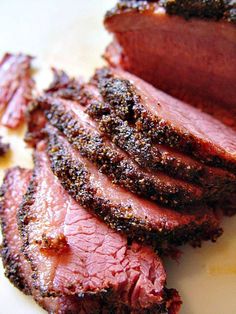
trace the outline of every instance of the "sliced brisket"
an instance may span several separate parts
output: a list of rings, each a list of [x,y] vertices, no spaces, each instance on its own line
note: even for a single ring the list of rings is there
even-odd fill
[[[49,128],[49,154],[53,171],[58,177],[65,188],[80,204],[104,219],[104,221],[112,227],[127,234],[134,239],[143,240],[151,243],[162,248],[172,244],[176,245],[188,242],[198,245],[201,240],[214,240],[220,235],[219,222],[214,213],[206,208],[197,210],[189,209],[179,212],[166,208],[161,207],[156,204],[141,198],[114,184],[103,174],[88,160],[83,157],[78,151],[73,149],[69,144],[55,129]]]
[[[0,63],[0,112],[4,114],[2,114],[1,123],[5,126],[10,128],[14,128],[18,127],[20,123],[24,120],[24,116],[26,109],[32,98],[32,90],[34,87],[34,82],[31,78],[31,65],[32,57],[27,55],[21,54],[14,55],[6,53]]]
[[[17,222],[17,215],[19,207],[30,181],[31,171],[17,167],[9,170],[6,174],[1,190],[1,197],[0,214],[3,239],[3,243],[1,249],[1,255],[6,276],[16,288],[28,295],[32,295],[36,302],[48,312],[58,314],[77,314],[80,307],[76,297],[47,298],[43,298],[34,286],[33,272],[32,271],[29,263],[25,258],[21,251],[22,243],[19,233]],[[89,314],[93,312],[80,312]]]
[[[221,198],[223,191],[230,191],[234,188],[236,180],[235,176],[226,171],[216,168],[207,167],[193,159],[166,146],[157,144],[153,145],[151,139],[143,135],[117,116],[111,117],[107,105],[102,103],[102,99],[98,89],[90,84],[83,85],[76,83],[74,79],[70,80],[68,75],[65,79],[65,73],[56,72],[55,82],[47,91],[47,95],[39,99],[30,113],[28,123],[27,141],[34,145],[39,140],[43,138],[42,130],[46,122],[44,113],[46,110],[48,121],[65,134],[67,138],[81,153],[95,163],[102,172],[110,176],[113,181],[120,184],[133,192],[171,206],[181,206],[181,204],[193,203],[199,200],[212,200]],[[99,132],[99,124],[91,120],[85,112],[85,109],[92,117],[96,116],[98,123],[103,113],[107,115],[100,124],[103,135]],[[202,188],[183,182],[182,179],[202,186]],[[171,178],[173,176],[180,177],[181,181]],[[107,135],[113,139],[113,144],[108,140]],[[171,177],[166,175],[161,171],[171,174]],[[86,110],[83,106],[89,106]]]
[[[20,210],[19,220],[24,243],[24,252],[31,264],[34,273],[34,277],[39,289],[44,296],[63,295],[73,296],[77,295],[82,298],[90,298],[94,295],[105,307],[98,313],[178,313],[181,302],[176,292],[172,290],[168,291],[164,288],[166,275],[160,260],[151,249],[134,243],[129,246],[125,237],[115,232],[76,203],[63,188],[58,180],[51,171],[50,166],[45,150],[45,144],[40,142],[34,155],[35,167],[31,182]]]
[[[27,282],[31,280],[30,276],[25,276],[23,275],[29,273],[30,269],[29,265],[20,252],[21,243],[18,232],[17,225],[16,215],[21,201],[30,181],[31,171],[19,168],[11,168],[6,174],[1,190],[1,201],[0,212],[3,240],[1,254],[6,277],[19,289],[25,293],[30,295],[30,289],[31,283]]]
[[[114,66],[118,66],[140,77],[169,94],[195,105],[212,114],[226,124],[236,129],[236,91],[234,83],[236,79],[236,62],[234,57],[236,52],[236,1],[187,1],[177,0],[175,1],[120,1],[114,10],[108,13],[105,19],[105,26],[114,36],[114,43],[108,47],[105,55],[106,59]]]
[[[152,199],[163,204],[167,204],[171,206],[180,206],[187,204],[194,203],[205,199],[206,195],[203,195],[204,191],[200,188],[171,177],[160,172],[153,172],[143,169],[134,161],[130,160],[126,153],[121,150],[113,143],[103,136],[98,130],[96,125],[84,111],[84,107],[82,107],[77,103],[62,100],[58,98],[45,97],[40,99],[41,108],[46,108],[46,116],[50,123],[64,133],[64,134],[72,145],[81,152],[81,154],[97,165],[99,170],[110,177],[114,183],[118,183],[132,192]]]
[[[235,132],[209,115],[204,113],[199,110],[160,91],[138,78],[126,72],[116,69],[102,69],[97,72],[93,80],[99,87],[104,100],[109,106],[114,113],[116,118],[118,116],[123,120],[133,123],[141,132],[146,134],[156,143],[168,145],[195,157],[202,162],[213,166],[226,168],[236,173],[236,132]]]
[[[113,142],[122,149],[128,153],[130,157],[134,159],[139,165],[153,171],[163,171],[183,180],[195,183],[207,189],[205,191],[214,197],[217,197],[217,193],[224,189],[233,188],[235,187],[236,177],[228,171],[219,168],[206,166],[201,163],[182,153],[177,152],[176,150],[165,145],[153,143],[151,137],[145,134],[115,114],[111,113],[104,114],[104,105],[100,103],[97,107],[93,105],[89,106],[87,111],[93,118],[99,122],[99,128],[102,133],[110,136]]]

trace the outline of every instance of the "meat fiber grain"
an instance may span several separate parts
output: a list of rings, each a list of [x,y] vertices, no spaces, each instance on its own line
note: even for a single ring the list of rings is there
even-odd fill
[[[45,151],[45,143],[40,143],[37,147],[34,158],[35,164],[34,174],[20,210],[19,220],[24,243],[24,252],[31,264],[39,291],[45,296],[73,296],[77,295],[82,298],[97,296],[100,301],[116,313],[173,313],[178,313],[180,301],[175,291],[168,291],[164,288],[166,277],[161,261],[150,248],[134,243],[129,246],[125,237],[115,232],[84,209],[70,197],[53,174]]]
[[[29,184],[32,172],[22,168],[16,167],[8,170],[5,176],[1,191],[0,216],[2,229],[3,241],[1,249],[1,255],[5,271],[5,275],[13,285],[25,294],[31,295],[38,304],[50,313],[59,314],[76,314],[80,313],[87,314],[93,314],[92,310],[87,312],[85,310],[80,312],[84,308],[82,305],[84,301],[79,302],[77,297],[62,297],[58,298],[54,297],[48,298],[47,297],[43,298],[35,287],[33,272],[29,263],[25,258],[21,250],[22,244],[22,240],[19,233],[17,222],[17,216],[20,205],[21,202]],[[96,303],[91,299],[91,306],[96,307]],[[85,302],[85,308],[90,309]]]
[[[203,240],[210,240],[214,241],[221,233],[218,219],[214,212],[205,207],[196,209],[189,208],[179,212],[159,206],[154,203],[137,196],[120,187],[115,185],[90,162],[86,159],[77,151],[73,149],[65,139],[50,128],[48,132],[49,136],[49,154],[53,171],[73,198],[89,210],[93,212],[100,217],[111,227],[128,235],[132,238],[151,243],[162,249],[173,244],[177,245],[187,242],[191,242],[197,246]]]

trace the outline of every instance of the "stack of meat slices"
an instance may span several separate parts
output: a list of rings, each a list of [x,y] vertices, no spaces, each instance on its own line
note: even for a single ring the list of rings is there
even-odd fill
[[[205,208],[216,203],[235,192],[236,179],[235,132],[210,116],[155,89],[141,80],[121,70],[104,68],[98,70],[89,84],[80,84],[63,73],[56,73],[55,81],[42,97],[38,98],[31,111],[27,141],[34,144],[45,136],[42,130],[48,123],[59,131],[83,159],[83,161],[89,162],[88,168],[96,166],[100,173],[107,176],[112,182],[133,193],[150,200],[158,205],[171,208],[175,211],[188,212],[199,209]],[[227,212],[227,204],[221,208]],[[55,133],[52,128],[47,133]],[[69,156],[75,153],[70,152]]]
[[[225,124],[231,124],[228,118],[222,122],[203,112],[154,88],[140,79],[120,69],[104,68],[97,71],[89,83],[82,83],[68,77],[65,72],[54,70],[54,81],[45,93],[35,100],[28,114],[28,129],[26,140],[34,149],[34,171],[13,167],[6,174],[1,191],[0,215],[2,224],[3,242],[1,253],[6,275],[13,284],[26,294],[31,295],[40,306],[50,313],[69,314],[125,313],[142,314],[178,314],[182,303],[176,290],[166,288],[166,274],[159,255],[176,252],[176,246],[188,243],[198,247],[204,239],[214,241],[221,235],[220,221],[221,213],[234,214],[236,210],[236,132]],[[108,14],[105,21],[107,28],[114,33],[116,42],[109,47],[106,56],[110,63],[130,70],[179,98],[184,87],[186,99],[195,95],[196,87],[201,87],[200,98],[210,102],[216,99],[228,106],[229,115],[234,114],[232,102],[235,98],[235,90],[227,83],[235,77],[232,40],[235,29],[231,23],[233,19],[233,3],[215,1],[215,5],[201,0],[197,6],[181,1],[121,1],[113,12]],[[28,104],[33,83],[30,78],[30,57],[22,55],[15,56],[7,54],[0,64],[0,80],[3,86],[2,105],[8,108],[3,122],[10,127],[16,127],[22,119],[22,113]],[[209,34],[215,39],[216,32],[208,32],[214,25],[221,29],[222,24],[226,30],[217,35],[216,46],[210,47],[204,39],[203,59],[197,48],[189,55],[199,38],[190,33],[196,25],[200,30],[198,36]],[[172,54],[166,53],[163,43],[172,47],[176,33],[184,35],[180,47],[175,47]],[[209,20],[193,20],[190,28],[184,28],[189,22],[176,15],[203,17]],[[213,49],[220,65],[214,68],[208,61]],[[190,79],[195,65],[200,75],[196,81]],[[181,55],[184,49],[182,64],[173,59]],[[17,109],[15,119],[10,119],[13,107]],[[160,41],[158,48],[153,41],[157,34]],[[210,73],[214,78],[210,85],[206,83]],[[225,50],[226,58],[222,58],[221,45]],[[193,98],[193,103],[198,105],[199,97]],[[219,22],[211,21],[212,16],[219,18]],[[196,61],[200,56],[202,63]],[[218,108],[215,115],[219,118]]]
[[[141,80],[123,71],[106,68],[97,71],[89,83],[85,84],[69,78],[64,72],[54,70],[55,78],[48,90],[32,104],[28,117],[27,142],[35,147],[33,172],[15,167],[7,172],[2,189],[1,214],[3,237],[2,255],[7,278],[25,293],[31,295],[46,311],[54,313],[163,313],[175,314],[179,312],[181,301],[177,292],[166,288],[166,275],[161,260],[151,246],[160,254],[172,252],[176,246],[186,243],[199,246],[203,240],[216,240],[222,233],[220,226],[220,209],[216,205],[234,191],[236,182],[233,132],[209,116],[156,90]]]
[[[6,275],[13,284],[25,293],[30,295],[46,310],[50,313],[87,314],[104,313],[178,313],[181,302],[177,292],[165,289],[166,275],[161,260],[151,248],[134,242],[128,243],[126,237],[117,233],[82,207],[64,190],[59,181],[52,173],[44,142],[39,142],[34,154],[34,172],[19,168],[10,169],[7,173],[2,188],[1,215],[3,237],[2,256]]]

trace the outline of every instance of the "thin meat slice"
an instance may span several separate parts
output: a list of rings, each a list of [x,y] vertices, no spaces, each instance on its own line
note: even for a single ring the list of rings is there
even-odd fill
[[[167,208],[161,207],[154,203],[141,198],[114,184],[105,175],[98,171],[94,165],[75,151],[63,137],[59,135],[55,129],[48,128],[49,140],[49,154],[53,171],[58,177],[64,186],[73,197],[77,201],[89,210],[92,211],[100,217],[109,225],[117,230],[125,233],[135,239],[142,240],[153,243],[157,247],[164,248],[173,244],[176,245],[188,242],[197,245],[203,240],[210,240],[215,241],[222,231],[219,228],[219,221],[215,214],[209,209],[185,209],[185,211],[178,212]]]
[[[30,280],[32,280],[30,276],[23,276],[31,271],[28,263],[20,252],[21,242],[18,232],[17,225],[16,215],[21,201],[30,181],[31,171],[16,167],[7,171],[1,190],[1,205],[0,210],[1,222],[3,237],[3,242],[1,252],[6,277],[19,289],[25,293],[30,295],[31,285]]]
[[[77,298],[73,297],[49,298],[43,298],[34,286],[33,272],[29,263],[25,258],[21,251],[22,243],[19,232],[17,222],[17,215],[19,207],[30,181],[31,171],[17,167],[7,170],[1,190],[1,197],[0,214],[2,230],[3,240],[1,251],[1,255],[5,271],[5,275],[13,285],[27,295],[32,295],[36,302],[48,312],[58,314],[76,314],[80,308],[78,304]],[[88,314],[93,312],[83,312]]]
[[[0,156],[4,156],[9,150],[10,149],[10,145],[2,142],[2,138],[0,135]]]
[[[96,123],[92,121],[90,117],[85,113],[84,108],[77,103],[67,100],[66,101],[57,97],[50,97],[46,96],[38,100],[39,106],[46,111],[46,116],[49,122],[63,133],[71,144],[85,157],[95,164],[101,172],[109,176],[114,183],[118,183],[132,192],[154,200],[160,203],[176,207],[201,201],[209,196],[204,194],[205,191],[201,188],[196,186],[171,177],[161,172],[153,172],[143,169],[134,161],[130,160],[129,156],[106,138],[97,130]]]
[[[156,143],[168,145],[195,157],[203,163],[214,166],[226,168],[236,173],[236,132],[226,126],[207,114],[160,91],[133,75],[118,69],[100,69],[96,74],[93,81],[96,85],[96,81],[105,102],[111,106],[117,117],[118,114],[123,120],[132,121],[140,131],[149,135]]]
[[[105,16],[105,25],[109,32],[114,33],[114,42],[108,48],[105,54],[106,59],[114,66],[119,66],[145,80],[169,94],[188,102],[210,113],[227,125],[236,128],[236,91],[235,86],[236,74],[236,63],[235,59],[236,47],[236,28],[235,19],[236,6],[235,1],[196,1],[171,0],[167,1],[119,1],[116,7]]]
[[[53,174],[45,150],[45,143],[41,142],[37,147],[34,157],[35,165],[34,172],[20,211],[19,221],[24,242],[24,252],[31,264],[39,291],[45,296],[56,295],[77,296],[86,298],[97,297],[108,312],[102,310],[98,313],[178,313],[181,301],[176,291],[165,289],[166,275],[160,260],[150,248],[135,243],[128,245],[125,237],[115,232],[101,221],[84,209],[70,197]]]
[[[24,115],[27,107],[32,99],[32,91],[34,87],[34,82],[31,77],[31,65],[32,57],[21,53],[15,55],[6,53],[0,63],[0,111],[2,114],[1,123],[5,126],[10,128],[14,128],[18,127],[20,123],[24,120]]]

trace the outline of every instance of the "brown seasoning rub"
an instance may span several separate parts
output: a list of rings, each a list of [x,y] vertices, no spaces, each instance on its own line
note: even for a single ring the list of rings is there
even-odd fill
[[[24,243],[23,248],[24,253],[31,265],[33,272],[34,283],[45,300],[55,300],[57,306],[57,310],[50,310],[54,313],[63,314],[75,314],[79,313],[90,314],[110,314],[114,313],[121,314],[152,314],[156,313],[161,314],[178,314],[181,303],[182,303],[177,292],[172,289],[163,289],[163,302],[156,304],[149,308],[143,308],[132,311],[128,305],[117,302],[117,291],[115,292],[110,289],[106,289],[92,293],[85,291],[76,296],[74,294],[73,285],[67,289],[71,289],[69,295],[64,296],[52,291],[48,291],[45,285],[45,290],[41,289],[37,286],[39,277],[38,268],[32,255],[37,254],[37,249],[31,253],[29,250],[29,232],[28,227],[29,223],[33,224],[37,219],[31,209],[31,207],[35,200],[35,193],[38,184],[37,179],[38,171],[41,171],[39,167],[44,167],[44,161],[40,166],[40,156],[36,154],[46,154],[41,149],[45,146],[41,146],[35,155],[35,167],[31,182],[25,195],[20,210],[18,218],[19,218],[19,226]],[[52,253],[54,257],[61,255],[61,251]],[[70,245],[73,245],[73,240]],[[64,260],[66,262],[66,256]]]
[[[162,0],[149,0],[145,1],[133,0],[120,0],[115,7],[111,10],[106,13],[106,18],[125,11],[134,10],[141,12],[146,10],[153,11],[160,9],[165,10],[167,14],[172,15],[178,15],[183,17],[186,19],[194,18],[207,19],[220,20],[222,19],[234,23],[236,22],[236,5],[235,1],[227,0]]]
[[[162,145],[154,144],[150,136],[145,134],[119,117],[115,111],[115,114],[110,112],[109,105],[101,103],[94,103],[87,107],[87,113],[93,118],[99,122],[99,128],[101,132],[111,137],[112,141],[118,146],[129,154],[140,166],[151,169],[154,171],[163,171],[171,174],[176,177],[199,185],[206,188],[207,191],[214,196],[217,196],[217,193],[225,189],[234,189],[236,180],[235,175],[222,169],[209,167],[195,160]],[[121,114],[123,115],[125,111],[121,109]]]
[[[233,138],[229,140],[229,143],[223,144],[221,148],[218,143],[210,142],[211,138],[203,139],[202,132],[197,131],[195,132],[185,130],[186,126],[180,128],[175,125],[177,121],[172,122],[158,116],[158,109],[155,115],[147,110],[145,100],[140,97],[137,88],[137,82],[133,86],[128,79],[124,79],[124,76],[137,81],[147,89],[149,88],[153,93],[157,91],[150,85],[132,75],[122,71],[108,68],[104,68],[97,71],[92,81],[93,84],[97,85],[100,90],[106,104],[106,111],[110,111],[114,114],[112,118],[107,120],[113,122],[107,124],[112,127],[112,123],[120,120],[123,125],[127,125],[131,123],[141,134],[142,138],[141,143],[143,142],[143,135],[148,140],[154,143],[176,148],[181,151],[193,156],[203,163],[211,166],[224,168],[236,173],[236,158],[233,152]],[[236,137],[236,133],[216,120],[216,125],[215,130],[228,132],[227,135]],[[89,113],[95,111],[95,117],[103,114],[103,103],[96,107],[92,106],[92,110],[88,110]],[[200,118],[202,118],[212,125],[213,121],[209,116],[199,111]],[[196,117],[197,110],[190,107]],[[183,103],[184,108],[188,106]],[[183,121],[186,123],[186,116]],[[102,108],[101,113],[98,112]],[[107,127],[106,131],[110,130]],[[143,94],[146,95],[147,91]]]
[[[66,74],[58,71],[54,73],[56,77],[55,82],[47,92],[54,97],[59,95],[62,99],[75,100],[81,105],[87,107],[86,111],[93,117],[106,115],[105,121],[106,127],[115,125],[118,120],[119,129],[113,141],[119,146],[130,154],[131,159],[133,159],[143,167],[148,167],[153,170],[163,170],[177,177],[200,185],[204,187],[206,192],[205,197],[216,198],[218,193],[226,190],[228,192],[235,188],[236,176],[222,169],[208,167],[193,159],[176,151],[158,144],[152,145],[151,139],[132,128],[132,122],[134,114],[132,107],[138,105],[140,101],[140,97],[136,92],[131,83],[127,81],[114,78],[111,70],[107,68],[97,71],[92,80],[92,84],[83,84],[75,83],[75,79],[65,78]],[[63,128],[59,128],[59,122],[56,126],[69,138],[71,138],[70,129],[75,126],[75,122],[70,121],[71,125],[67,128],[64,122]],[[75,102],[74,108],[78,111],[76,116],[84,116]],[[49,98],[44,98],[41,103],[45,102],[49,106],[50,102]],[[131,120],[131,126],[122,121],[125,119]],[[62,102],[58,101],[55,106],[62,106]],[[99,81],[100,93],[96,86],[98,81]],[[112,110],[116,114],[111,117],[111,104]],[[109,102],[103,103],[102,96]],[[100,158],[97,153],[100,164],[104,158]],[[107,140],[103,143],[107,146],[109,142]],[[115,154],[109,150],[109,156]],[[102,151],[109,149],[102,146]],[[108,78],[108,84],[106,79],[104,81],[101,78]],[[107,139],[109,132],[104,134]],[[129,164],[129,169],[131,169],[131,160]],[[98,124],[94,125],[98,130]],[[78,94],[78,87],[81,95]],[[104,163],[107,165],[107,158]],[[31,119],[30,124],[35,119]],[[115,180],[119,180],[116,175]],[[122,120],[118,119],[122,116]],[[69,99],[68,95],[72,96]],[[118,110],[115,109],[118,105]],[[102,124],[101,129],[104,129]]]
[[[82,155],[97,165],[99,171],[109,176],[113,182],[119,184],[132,192],[151,199],[163,204],[176,207],[202,200],[204,198],[202,190],[196,186],[172,179],[162,174],[158,177],[158,173],[154,176],[152,173],[140,168],[136,163],[131,161],[125,154],[107,140],[104,139],[98,132],[93,129],[94,126],[84,125],[73,112],[66,109],[66,105],[59,101],[48,98],[42,99],[43,105],[48,107],[46,115],[50,123],[63,133],[74,148],[79,150]],[[81,111],[77,116],[84,114]]]
[[[222,232],[218,225],[218,221],[211,210],[199,211],[195,211],[188,213],[179,213],[163,209],[163,216],[159,222],[159,226],[155,225],[149,221],[149,216],[144,220],[134,214],[131,206],[113,204],[110,200],[98,195],[96,190],[90,178],[89,170],[74,158],[75,155],[66,148],[65,141],[57,135],[51,133],[49,136],[49,144],[48,151],[51,162],[51,166],[54,173],[60,180],[63,186],[76,201],[89,210],[93,209],[94,213],[100,217],[111,227],[126,234],[133,239],[141,241],[145,241],[161,248],[167,245],[179,245],[188,242],[199,246],[202,240],[210,240],[215,241]],[[176,216],[176,222],[178,227],[171,226],[171,222],[165,220],[164,216],[167,214]],[[179,224],[177,216],[182,220],[186,222],[183,225]]]
[[[38,98],[29,114],[28,125],[27,141],[34,145],[45,136],[42,131],[46,123],[45,112],[51,124],[58,128],[76,148],[80,150],[81,154],[96,164],[101,171],[109,176],[116,183],[120,184],[133,192],[171,206],[178,206],[182,204],[203,199],[214,200],[225,191],[229,192],[235,185],[235,176],[221,169],[208,167],[188,157],[161,145],[152,146],[152,141],[122,120],[116,115],[110,115],[110,108],[108,104],[100,101],[101,97],[97,89],[88,85],[80,86],[80,91],[89,97],[83,98],[82,105],[88,106],[87,111],[93,117],[100,119],[102,115],[106,115],[101,123],[101,129],[108,128],[115,126],[115,130],[110,131],[103,136],[99,133],[97,124],[90,120],[80,105],[82,100],[77,90],[70,87],[76,85],[74,79],[65,78],[65,73],[59,78],[62,73],[57,73],[56,86],[52,86],[44,97]],[[123,94],[117,96],[123,116],[130,112],[126,110],[126,98],[122,95],[129,95],[129,101],[131,105],[134,97],[123,88]],[[195,183],[204,187],[204,193],[201,189],[174,179],[167,176],[157,170],[164,171],[182,179]],[[108,133],[113,133],[113,144],[107,138]],[[118,145],[130,154],[131,159],[117,147]],[[108,100],[112,103],[112,93]],[[171,190],[167,184],[168,180],[171,185]],[[108,76],[109,70],[103,70]],[[71,103],[75,99],[81,101]],[[59,79],[63,82],[58,83]]]
[[[120,313],[129,313],[122,309],[115,309],[112,305],[108,307],[105,303],[105,301],[99,300],[97,296],[80,297],[74,296],[50,297],[42,297],[39,290],[35,288],[35,274],[34,277],[30,264],[25,258],[21,250],[22,243],[17,224],[17,215],[19,206],[30,180],[31,175],[31,171],[17,167],[7,170],[1,190],[1,200],[0,213],[2,226],[3,242],[1,250],[1,254],[6,276],[11,282],[17,288],[25,294],[31,295],[38,304],[49,313],[60,314],[96,314],[100,313],[107,314],[112,314],[116,310]],[[172,290],[167,291],[167,298],[173,298],[173,304],[176,299],[176,307],[179,300],[177,294]]]
[[[21,254],[17,254],[17,248],[15,247],[19,241],[15,243],[14,236],[14,229],[16,222],[16,212],[26,190],[30,179],[31,174],[31,170],[27,170],[17,167],[8,170],[5,175],[0,194],[1,199],[0,204],[0,211],[1,225],[3,237],[3,242],[1,248],[1,255],[5,271],[5,275],[15,287],[22,291],[26,294],[30,294],[29,282],[26,280],[24,272],[26,266],[24,264],[24,259]],[[17,186],[17,190],[14,189],[14,185]],[[27,268],[30,270],[30,267]]]

